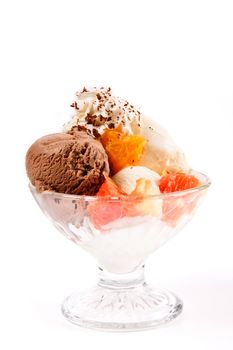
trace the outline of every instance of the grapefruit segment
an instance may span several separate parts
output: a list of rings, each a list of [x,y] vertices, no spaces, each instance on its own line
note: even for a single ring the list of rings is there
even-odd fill
[[[87,209],[92,221],[96,228],[100,229],[103,226],[113,221],[121,218],[125,216],[135,216],[137,211],[132,199],[129,198],[126,193],[121,190],[109,177],[106,177],[104,182],[101,186],[97,194],[98,199],[90,203]],[[107,197],[116,197],[115,200]]]
[[[163,175],[159,181],[159,183],[160,191],[163,193],[167,193],[179,191],[197,187],[200,183],[199,181],[195,176],[182,173],[177,173],[175,174],[168,174],[164,176]]]
[[[198,194],[194,193],[187,194],[183,193],[185,195],[177,197],[172,197],[164,198],[163,203],[163,220],[175,227],[180,218],[185,214],[189,214],[195,209],[199,196]],[[194,176],[182,173],[178,173],[174,174],[168,174],[161,177],[158,183],[161,193],[168,193],[185,190],[197,187],[201,184],[199,180]]]

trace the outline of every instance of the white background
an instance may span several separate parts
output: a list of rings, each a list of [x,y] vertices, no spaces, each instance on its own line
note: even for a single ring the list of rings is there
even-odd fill
[[[1,179],[0,291],[1,349],[133,349],[233,349],[233,246],[232,211],[233,193],[232,189],[233,115],[233,1],[165,1],[92,1],[88,0],[64,1],[18,1],[4,0],[0,6],[1,63],[0,67]],[[208,197],[193,220],[180,234],[152,256],[147,263],[147,278],[150,283],[173,290],[184,299],[184,310],[180,319],[169,325],[148,332],[116,334],[82,330],[66,322],[60,314],[60,303],[65,296],[76,289],[80,290],[92,285],[96,280],[96,263],[93,259],[57,232],[42,214],[29,193],[24,166],[24,158],[27,149],[34,140],[45,134],[58,131],[70,115],[69,105],[76,90],[84,85],[111,86],[116,93],[134,103],[166,127],[184,150],[193,168],[208,174],[213,181]]]

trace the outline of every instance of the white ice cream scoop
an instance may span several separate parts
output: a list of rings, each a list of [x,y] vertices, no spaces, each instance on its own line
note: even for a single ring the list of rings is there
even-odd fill
[[[160,178],[160,175],[153,171],[148,168],[141,166],[130,166],[132,167],[127,167],[121,170],[113,176],[113,180],[125,193],[130,194],[135,190],[136,186],[137,180],[142,179],[150,180],[155,186],[157,186],[157,182]]]
[[[184,154],[180,148],[175,143],[170,135],[162,126],[146,117],[144,117],[140,128],[139,133],[146,139],[146,143],[143,155],[139,163],[139,165],[150,168],[150,169],[159,173],[160,174],[165,170],[167,171],[176,172],[180,171],[187,172],[189,171],[189,167]]]

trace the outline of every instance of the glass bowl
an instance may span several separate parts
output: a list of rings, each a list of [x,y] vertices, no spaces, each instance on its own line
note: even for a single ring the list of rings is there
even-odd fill
[[[71,195],[48,191],[38,192],[33,185],[29,184],[30,189],[38,205],[59,231],[79,246],[91,254],[97,261],[99,268],[99,280],[96,286],[87,291],[73,294],[67,297],[62,304],[62,313],[70,321],[80,326],[102,330],[121,331],[131,331],[149,329],[166,322],[172,320],[182,312],[182,300],[171,292],[151,287],[144,280],[144,267],[147,257],[154,252],[183,228],[186,223],[191,219],[211,184],[207,176],[198,172],[190,172],[199,179],[202,185],[192,189],[165,194],[146,196],[104,197]]]

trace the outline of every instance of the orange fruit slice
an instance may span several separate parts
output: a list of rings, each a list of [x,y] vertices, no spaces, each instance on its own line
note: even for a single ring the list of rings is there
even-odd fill
[[[142,136],[138,135],[128,135],[123,132],[120,128],[111,130],[107,129],[103,135],[101,136],[100,140],[104,147],[108,156],[111,170],[113,174],[128,166],[136,165],[141,158],[144,148],[145,140]]]

